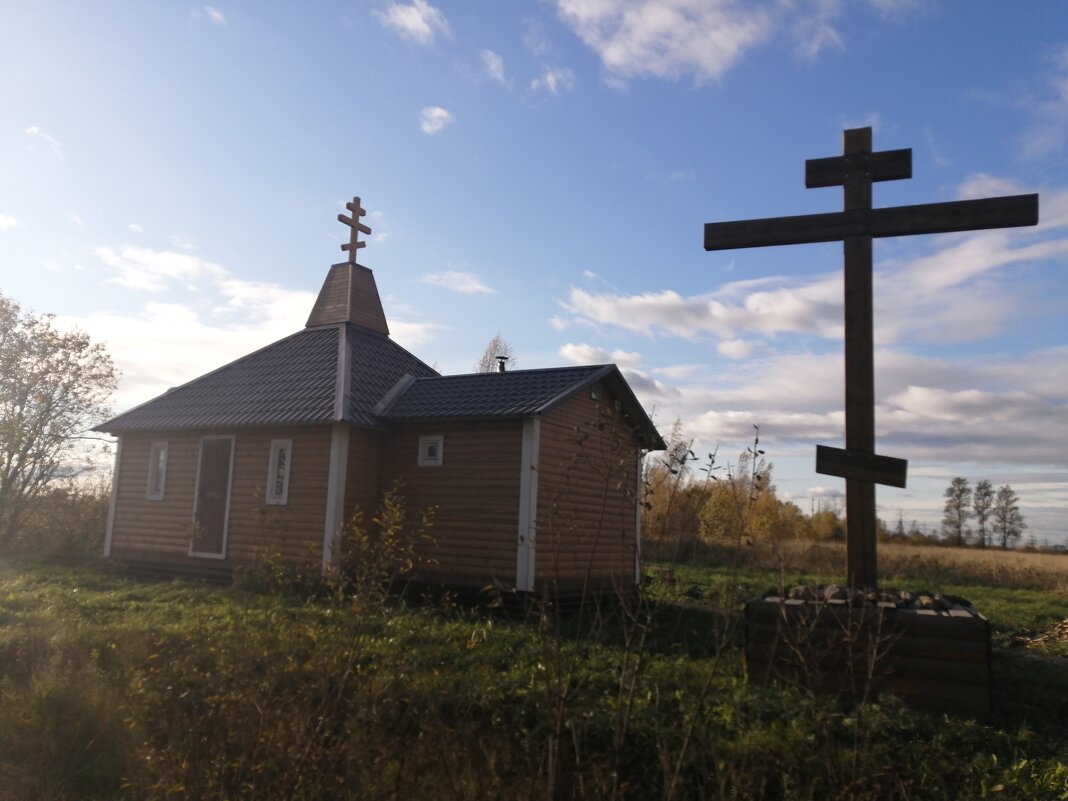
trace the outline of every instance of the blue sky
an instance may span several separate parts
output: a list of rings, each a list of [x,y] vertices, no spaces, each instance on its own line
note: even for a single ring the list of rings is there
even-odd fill
[[[759,423],[780,492],[806,509],[841,494],[842,481],[813,473],[815,443],[842,446],[841,246],[832,244],[710,253],[702,248],[704,222],[838,210],[841,190],[804,188],[804,160],[839,154],[843,128],[871,125],[876,149],[913,148],[913,179],[875,185],[876,207],[1039,191],[1042,219],[1038,228],[879,240],[875,243],[877,450],[911,461],[908,490],[878,489],[880,516],[937,525],[943,489],[954,475],[1014,484],[1034,535],[1054,542],[1068,538],[1068,99],[1068,5],[1050,0],[1017,3],[803,0],[569,0],[493,3],[399,0],[306,3],[55,3],[9,3],[0,16],[0,292],[105,341],[124,374],[115,407],[126,408],[302,327],[329,264],[341,261],[347,230],[335,220],[346,199],[361,195],[373,233],[359,261],[374,270],[395,339],[444,372],[468,372],[498,330],[516,349],[519,368],[615,360],[666,433],[680,416],[699,453],[736,454]]]

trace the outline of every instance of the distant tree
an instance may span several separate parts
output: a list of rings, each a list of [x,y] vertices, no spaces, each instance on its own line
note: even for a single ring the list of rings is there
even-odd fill
[[[759,448],[759,429],[757,429],[752,446],[742,451],[736,465],[728,468],[726,475],[709,488],[707,499],[700,513],[701,532],[704,537],[715,540],[733,540],[743,536],[755,539],[777,538],[791,536],[796,522],[790,514],[788,525],[784,527],[782,502],[777,499],[772,478],[774,465],[764,457],[764,450]]]
[[[507,359],[509,369],[517,365],[517,358],[511,344],[504,339],[499,331],[490,340],[476,365],[476,372],[483,373],[496,372],[498,368],[498,356]]]
[[[966,523],[970,515],[972,492],[967,479],[962,477],[955,477],[944,492],[945,503],[942,524],[944,536],[958,546],[964,546],[968,530]]]
[[[1010,485],[1006,484],[998,489],[993,504],[993,533],[1000,538],[1001,547],[1005,549],[1009,548],[1011,544],[1018,540],[1026,526],[1023,515],[1020,511],[1018,497]]]
[[[987,479],[978,481],[974,489],[972,506],[977,525],[977,544],[984,549],[988,543],[987,521],[989,520],[994,501],[995,493],[991,482]]]
[[[116,372],[109,354],[101,344],[94,344],[83,331],[64,332],[54,329],[52,316],[24,312],[18,304],[0,294],[0,547],[12,545],[30,508],[57,479],[72,477],[86,468],[85,458],[78,459],[79,446],[90,428],[110,415],[108,400],[116,385]]]
[[[845,522],[836,509],[832,508],[825,508],[812,514],[809,519],[813,538],[817,540],[840,541],[845,539]]]

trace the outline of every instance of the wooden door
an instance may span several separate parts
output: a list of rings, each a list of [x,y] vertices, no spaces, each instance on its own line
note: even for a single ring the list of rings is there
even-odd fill
[[[190,548],[190,554],[221,558],[225,557],[226,534],[230,488],[233,445],[233,437],[203,438],[201,444],[194,518],[194,533]]]

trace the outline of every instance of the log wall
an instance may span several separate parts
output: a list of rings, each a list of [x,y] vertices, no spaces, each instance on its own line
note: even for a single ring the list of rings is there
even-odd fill
[[[368,525],[378,512],[381,495],[384,488],[381,483],[381,476],[384,433],[363,428],[351,428],[350,433],[346,480],[346,489],[344,518],[347,523],[358,510],[362,520],[361,525]]]
[[[164,562],[190,566],[203,565],[210,571],[247,564],[271,549],[294,561],[318,563],[321,558],[325,520],[326,476],[330,445],[330,427],[318,426],[212,432],[211,436],[234,436],[234,451],[226,548],[223,560],[188,555],[192,527],[201,432],[157,432],[141,435],[124,435],[117,479],[115,514],[112,535],[112,554],[115,558],[147,562]],[[287,504],[282,506],[265,505],[271,439],[292,439],[292,449]],[[146,499],[149,457],[152,442],[166,441],[168,448],[164,497],[158,501]]]
[[[421,547],[419,556],[436,563],[420,567],[420,574],[429,579],[481,587],[494,580],[510,587],[515,583],[522,437],[522,420],[492,421],[406,424],[403,429],[390,435],[382,446],[382,491],[391,488],[397,481],[410,515],[430,506],[437,506],[435,522],[430,533],[435,544]],[[418,467],[419,437],[426,435],[443,435],[442,466]]]
[[[553,584],[581,590],[589,581],[599,587],[608,582],[629,588],[635,582],[637,538],[637,473],[640,455],[639,447],[608,391],[603,389],[600,400],[595,400],[587,389],[541,418],[535,576],[537,585]]]

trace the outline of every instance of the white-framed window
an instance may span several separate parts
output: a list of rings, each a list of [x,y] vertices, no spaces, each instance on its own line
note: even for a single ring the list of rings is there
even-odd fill
[[[146,500],[163,500],[165,491],[166,471],[168,443],[164,441],[156,441],[151,444],[146,491]]]
[[[443,435],[426,435],[419,438],[418,466],[423,467],[435,467],[442,466],[443,462]]]
[[[287,505],[288,487],[290,473],[292,450],[292,439],[273,439],[271,443],[265,503],[269,505]]]

